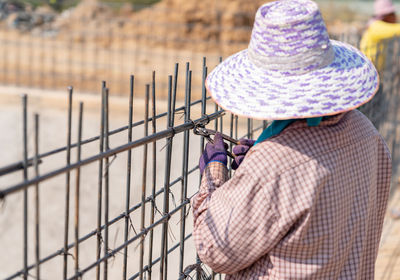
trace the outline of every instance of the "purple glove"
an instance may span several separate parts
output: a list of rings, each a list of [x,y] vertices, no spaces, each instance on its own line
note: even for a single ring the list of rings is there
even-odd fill
[[[231,165],[232,169],[236,170],[242,162],[244,159],[246,154],[256,141],[255,140],[247,139],[240,139],[239,142],[240,144],[235,146],[233,149],[233,152],[236,156],[234,160]]]
[[[199,167],[201,174],[202,174],[205,168],[209,163],[213,161],[220,162],[226,165],[227,165],[227,154],[226,147],[227,147],[223,141],[221,134],[217,132],[215,135],[213,144],[209,143],[208,142],[203,153],[199,161]]]

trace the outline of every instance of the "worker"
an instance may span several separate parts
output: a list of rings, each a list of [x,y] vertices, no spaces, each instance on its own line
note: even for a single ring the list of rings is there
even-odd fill
[[[199,191],[191,200],[194,222],[193,236],[198,255],[203,262],[216,272],[226,274],[225,279],[373,279],[376,260],[388,198],[391,178],[391,157],[385,142],[369,120],[357,108],[372,99],[378,88],[378,74],[373,64],[356,48],[341,42],[330,40],[323,19],[316,3],[310,0],[281,0],[265,4],[257,10],[249,47],[227,58],[208,75],[206,85],[214,101],[221,107],[233,114],[255,119],[274,120],[255,142],[244,138],[233,151],[237,158],[231,166],[237,170],[228,178],[227,153],[221,134],[216,134],[213,143],[208,143],[200,159],[199,165],[202,178]]]
[[[360,44],[361,51],[373,62],[380,72],[384,70],[386,60],[387,44],[389,43],[390,39],[395,37],[400,36],[400,24],[396,23],[397,19],[394,6],[391,0],[376,0],[374,3],[374,16],[370,21],[367,28],[362,37]]]

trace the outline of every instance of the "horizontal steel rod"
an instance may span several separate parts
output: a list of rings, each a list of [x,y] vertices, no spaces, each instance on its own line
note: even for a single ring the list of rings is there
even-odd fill
[[[24,165],[23,160],[0,168],[0,176],[13,172],[23,169]],[[59,148],[43,153],[39,155],[39,159],[44,158],[64,151],[68,148],[65,146],[60,148]],[[109,135],[113,135],[128,129],[130,127],[127,125],[111,131],[110,130]],[[101,136],[95,136],[82,141],[80,145],[84,145],[98,140]],[[144,120],[141,120],[132,124],[132,127],[135,127],[144,124]],[[158,119],[167,116],[167,112],[163,113],[159,114],[154,118]],[[185,106],[181,106],[174,111],[176,113],[185,110]],[[28,158],[28,167],[33,166],[33,158]],[[191,103],[191,106],[197,105],[203,101],[198,100]],[[78,143],[74,143],[69,147],[73,148],[77,147]],[[153,120],[153,116],[148,119],[149,122]],[[39,160],[39,164],[43,162]],[[211,98],[212,97],[208,97],[207,100]]]
[[[42,264],[56,257],[64,254],[64,249],[62,248],[54,253],[40,260],[39,264]],[[87,240],[91,237],[97,234],[97,230],[95,230],[80,238],[78,242],[81,243]],[[145,203],[151,202],[152,201],[161,194],[163,193],[163,189],[161,189],[154,195],[156,196],[151,195],[146,198]],[[123,213],[118,216],[112,220],[111,220],[109,225],[113,224],[121,219],[125,217],[125,213]],[[141,202],[136,205],[131,208],[130,207],[129,213],[131,213],[141,207],[142,203]],[[18,272],[17,272],[8,278],[5,279],[12,279],[19,276],[23,274],[23,270],[22,270]],[[183,179],[182,176],[176,179],[170,183],[171,186],[175,185]],[[196,166],[187,173],[191,174],[198,169],[198,166]],[[68,249],[74,248],[75,244],[76,243],[72,243],[68,245]],[[35,266],[36,265],[32,265],[27,267],[28,271],[34,268]],[[254,132],[263,128],[263,126],[261,126],[254,129]],[[102,231],[104,228],[104,224],[101,228]],[[208,119],[212,120],[211,115]]]
[[[167,214],[162,216],[163,217],[148,227],[144,229],[132,238],[125,242],[123,244],[116,248],[112,250],[110,250],[108,254],[106,254],[101,258],[76,274],[73,277],[69,278],[69,280],[81,278],[83,274],[87,272],[96,266],[100,263],[112,257],[121,250],[133,242],[144,236],[152,229],[164,222],[177,212],[191,202],[187,200],[183,202],[183,203]]]
[[[96,155],[62,168],[53,171],[43,175],[23,182],[2,190],[0,190],[0,199],[4,199],[8,195],[26,189],[30,186],[41,182],[49,179],[58,175],[63,174],[74,169],[91,163],[101,159],[115,155],[120,153],[140,146],[155,141],[178,134],[186,130],[193,129],[195,125],[213,120],[218,118],[222,116],[225,112],[222,110],[207,116],[204,116],[194,121],[185,123],[176,127],[167,129],[163,131],[148,136],[126,144],[122,145],[118,147]]]
[[[42,264],[56,257],[64,254],[64,249],[62,248],[39,261],[39,264]],[[95,229],[78,240],[78,243],[81,243],[87,240],[91,237],[97,234],[97,229]],[[155,195],[151,195],[146,198],[145,203],[153,201],[158,196],[164,192],[164,190],[162,187]],[[108,222],[110,226],[117,222],[126,216],[125,213],[123,213]],[[140,208],[143,202],[141,202],[129,209],[128,214],[129,214],[136,210]],[[23,274],[25,272],[22,270],[17,272],[8,278],[5,279],[12,279],[18,276]],[[181,176],[176,179],[170,183],[171,187],[179,182],[184,178]],[[198,169],[198,165],[191,169],[188,173],[189,176],[191,174]],[[68,250],[75,246],[75,242],[68,244]],[[27,271],[32,269],[36,266],[32,265],[27,267]],[[100,228],[100,230],[103,230],[105,226],[103,224]]]
[[[0,176],[2,176],[12,172],[17,171],[24,169],[24,165],[22,161],[20,162],[14,163],[0,168]],[[27,163],[28,167],[30,167],[34,165],[34,159],[32,158],[30,159],[29,159]],[[39,159],[38,164],[40,164],[43,162],[40,160]]]
[[[164,192],[164,189],[162,188],[154,194],[156,196],[150,195],[146,198],[145,203],[147,203],[155,200],[158,196]],[[138,209],[142,206],[142,201],[131,208],[129,210],[129,214]],[[170,185],[171,187],[179,182],[183,180],[183,177],[181,176],[179,177],[170,183]],[[109,222],[112,224],[121,219],[126,215],[124,214],[120,214],[120,216],[118,216]],[[192,173],[198,169],[198,165],[192,169],[188,172],[188,175],[192,174]]]
[[[64,249],[62,248],[54,253],[40,260],[39,264],[42,264],[56,257],[64,254]],[[162,188],[153,195],[150,195],[146,198],[145,203],[148,203],[156,199],[159,195],[163,193],[164,189]],[[78,242],[81,243],[87,240],[93,236],[97,234],[97,230],[93,230],[93,231],[84,236],[80,238]],[[125,213],[124,213],[109,221],[109,225],[113,224],[125,217]],[[143,202],[141,202],[129,209],[128,215],[129,214],[136,210],[140,208]],[[19,276],[23,274],[23,270],[21,270],[12,275],[5,279],[12,279]],[[175,185],[184,178],[181,176],[170,182],[171,187]],[[188,173],[188,175],[191,174],[198,169],[198,166],[193,167]],[[68,245],[68,250],[74,247],[76,243],[72,243]],[[34,268],[36,265],[31,265],[27,267],[28,271]],[[256,128],[255,127],[254,131],[262,130],[263,126],[260,126]],[[103,224],[100,229],[102,230],[105,228]],[[243,137],[247,135],[246,133]],[[147,268],[147,266],[144,267]]]
[[[169,249],[167,253],[169,254],[173,252],[175,250],[180,246],[180,242],[179,242]],[[153,261],[152,260],[151,266],[153,266],[159,262],[161,258],[159,256],[158,258]],[[134,274],[129,280],[133,280],[139,277],[139,273]],[[184,239],[184,241],[187,241],[191,236],[192,238],[192,233],[189,233]],[[143,267],[143,272],[149,271],[149,266],[147,265]]]

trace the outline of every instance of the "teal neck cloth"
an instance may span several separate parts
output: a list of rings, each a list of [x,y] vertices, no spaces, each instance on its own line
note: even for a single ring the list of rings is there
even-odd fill
[[[294,122],[298,120],[299,119],[291,119],[289,120],[276,120],[271,123],[261,134],[258,138],[254,145],[256,145],[261,142],[269,138],[277,135],[282,132],[285,128]],[[308,126],[313,127],[318,126],[323,119],[323,117],[319,117],[315,118],[310,118],[306,119]]]

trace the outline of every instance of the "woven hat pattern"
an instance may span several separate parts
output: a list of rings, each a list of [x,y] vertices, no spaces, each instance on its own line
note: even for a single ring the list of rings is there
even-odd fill
[[[251,39],[248,50],[249,59],[256,65],[267,70],[286,71],[285,75],[298,75],[327,65],[333,61],[333,54],[331,45],[327,31],[318,7],[314,2],[308,1],[297,1],[302,4],[289,7],[283,2],[278,2],[274,5],[266,5],[260,8],[257,12]],[[292,25],[290,25],[284,23],[290,20]]]
[[[213,70],[207,78],[206,85],[216,103],[235,114],[258,119],[268,119],[272,120],[315,117],[335,114],[356,108],[369,101],[376,93],[379,83],[378,75],[374,66],[360,51],[350,45],[329,39],[323,20],[316,4],[309,0],[284,0],[269,3],[262,6],[257,12],[249,48],[231,56]]]

